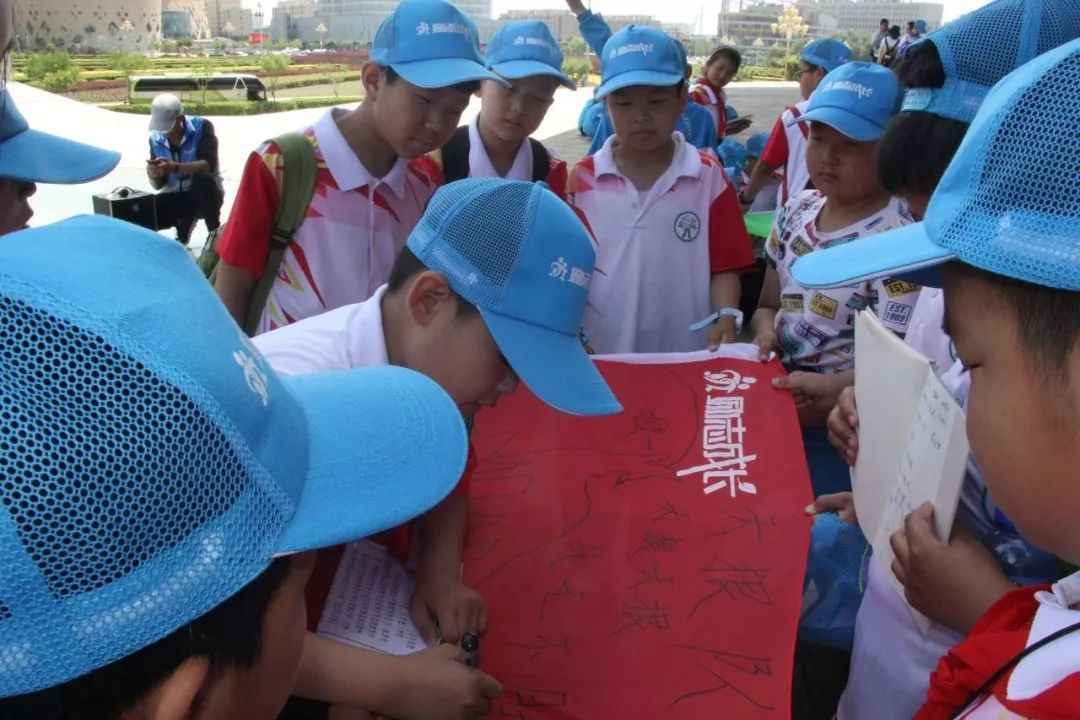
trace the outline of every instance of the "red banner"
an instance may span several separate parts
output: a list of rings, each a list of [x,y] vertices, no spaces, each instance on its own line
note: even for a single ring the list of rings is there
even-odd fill
[[[486,597],[490,628],[482,643],[481,662],[506,688],[492,717],[538,720],[752,719],[789,717],[791,670],[810,523],[803,510],[812,498],[798,424],[789,393],[772,389],[771,380],[784,372],[779,365],[726,359],[652,366],[601,361],[600,368],[625,408],[621,415],[601,419],[568,417],[550,409],[525,390],[479,417],[475,441],[479,462],[471,482],[472,507],[464,579]]]

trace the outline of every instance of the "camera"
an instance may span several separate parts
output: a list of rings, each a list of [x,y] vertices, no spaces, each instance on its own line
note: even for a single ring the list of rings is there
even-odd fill
[[[136,224],[151,230],[158,230],[156,202],[156,194],[127,187],[121,187],[106,193],[93,195],[93,209],[95,214],[104,215]]]

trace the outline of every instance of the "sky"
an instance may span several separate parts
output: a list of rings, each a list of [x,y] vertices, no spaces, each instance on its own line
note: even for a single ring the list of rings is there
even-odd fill
[[[685,23],[697,26],[699,17],[704,13],[706,27],[714,30],[720,5],[719,0],[665,0],[659,3],[655,0],[592,0],[592,10],[611,14],[640,14],[653,15],[663,22]],[[493,10],[496,17],[503,12],[513,9],[566,8],[563,0],[493,0]],[[987,3],[987,0],[944,0],[944,19],[947,21]],[[259,0],[243,0],[243,5],[254,9]],[[261,0],[264,10],[276,4],[276,0]],[[737,7],[738,0],[731,0],[732,6]],[[584,0],[588,6],[590,0]]]

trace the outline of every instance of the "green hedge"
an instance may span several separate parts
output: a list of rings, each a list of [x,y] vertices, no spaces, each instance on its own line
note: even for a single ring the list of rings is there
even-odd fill
[[[281,100],[275,103],[270,101],[262,102],[232,101],[208,102],[204,105],[199,103],[184,103],[185,114],[204,116],[226,116],[251,115],[356,103],[362,99],[357,96],[343,96],[341,97],[312,97]],[[107,108],[117,112],[146,115],[150,113],[150,103],[139,102],[128,105],[111,106]]]

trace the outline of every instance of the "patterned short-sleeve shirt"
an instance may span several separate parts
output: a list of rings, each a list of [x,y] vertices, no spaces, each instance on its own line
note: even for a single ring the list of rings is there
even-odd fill
[[[886,207],[874,214],[838,231],[822,232],[817,229],[817,218],[827,200],[818,190],[808,190],[797,195],[779,212],[766,247],[767,257],[778,273],[780,288],[780,305],[775,326],[784,361],[803,369],[827,373],[848,371],[854,368],[854,327],[856,314],[865,308],[874,311],[886,327],[900,334],[906,333],[920,289],[917,285],[898,279],[882,279],[834,289],[810,289],[797,284],[790,270],[799,257],[808,253],[849,242],[915,222],[900,199],[893,198]]]

